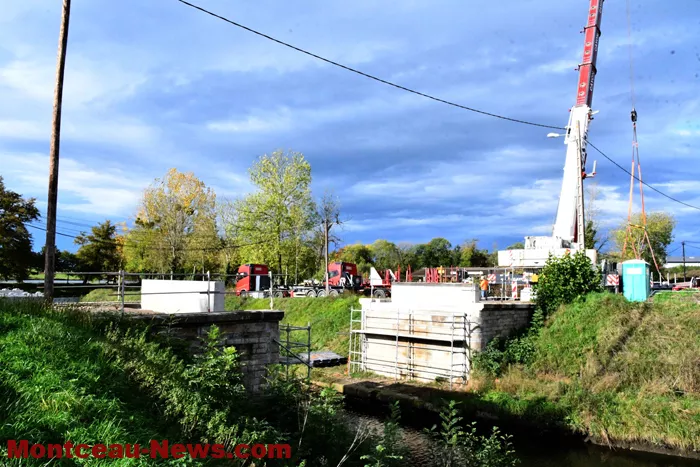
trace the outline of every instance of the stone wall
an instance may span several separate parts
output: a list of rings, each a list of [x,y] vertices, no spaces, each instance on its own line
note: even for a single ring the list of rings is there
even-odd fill
[[[486,303],[480,313],[480,342],[473,341],[473,348],[476,350],[482,350],[489,341],[496,337],[505,337],[513,332],[526,326],[530,323],[534,309],[534,305],[529,303]]]
[[[130,314],[130,318],[154,325],[155,332],[166,334],[185,343],[193,353],[198,352],[211,326],[215,325],[221,330],[221,344],[235,347],[239,353],[244,375],[244,383],[247,389],[253,392],[259,391],[263,383],[267,365],[279,363],[279,347],[277,343],[280,339],[279,324],[285,313],[281,311],[257,311],[164,314],[160,313],[148,314]]]

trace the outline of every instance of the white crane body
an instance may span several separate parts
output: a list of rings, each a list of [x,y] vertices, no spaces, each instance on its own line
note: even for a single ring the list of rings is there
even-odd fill
[[[525,237],[524,249],[498,251],[498,263],[500,267],[517,267],[536,268],[543,267],[550,255],[560,257],[573,251],[583,250],[593,263],[597,264],[597,250],[585,248],[585,229],[583,179],[595,176],[595,164],[591,174],[585,174],[587,136],[590,122],[593,114],[591,107],[596,69],[596,64],[603,0],[590,0],[589,13],[587,25],[584,30],[585,38],[583,60],[579,68],[579,78],[576,104],[570,111],[570,116],[564,143],[567,148],[562,183],[556,217],[551,236],[531,236]],[[549,136],[561,136],[555,134]]]

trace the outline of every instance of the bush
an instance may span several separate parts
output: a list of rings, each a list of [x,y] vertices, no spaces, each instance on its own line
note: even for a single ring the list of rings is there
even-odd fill
[[[536,294],[536,307],[547,317],[561,305],[571,303],[580,299],[589,293],[602,291],[602,273],[581,250],[572,255],[567,255],[560,258],[550,256],[533,289]]]
[[[511,365],[517,364],[528,365],[534,360],[536,349],[536,340],[543,326],[544,320],[542,312],[537,310],[529,327],[505,339],[496,338],[489,341],[484,350],[475,354],[472,360],[473,367],[476,371],[487,375],[496,377],[501,375]]]
[[[475,370],[494,377],[499,376],[512,364],[529,365],[534,359],[537,339],[544,325],[545,319],[562,305],[579,301],[589,293],[602,291],[602,274],[591,262],[582,250],[573,254],[559,258],[550,256],[535,286],[537,310],[529,327],[505,339],[495,339],[489,342],[483,351],[476,353],[472,360]]]

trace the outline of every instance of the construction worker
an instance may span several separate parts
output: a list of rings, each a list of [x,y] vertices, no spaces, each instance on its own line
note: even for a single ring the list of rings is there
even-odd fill
[[[486,300],[486,294],[488,290],[489,282],[485,276],[482,276],[481,279],[480,283],[481,295],[482,300]]]

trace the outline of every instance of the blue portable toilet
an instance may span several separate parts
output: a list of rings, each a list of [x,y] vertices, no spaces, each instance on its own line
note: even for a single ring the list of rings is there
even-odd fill
[[[646,262],[642,260],[629,260],[622,263],[622,271],[623,293],[626,299],[630,301],[642,302],[647,300],[651,294],[650,275],[650,265]]]

